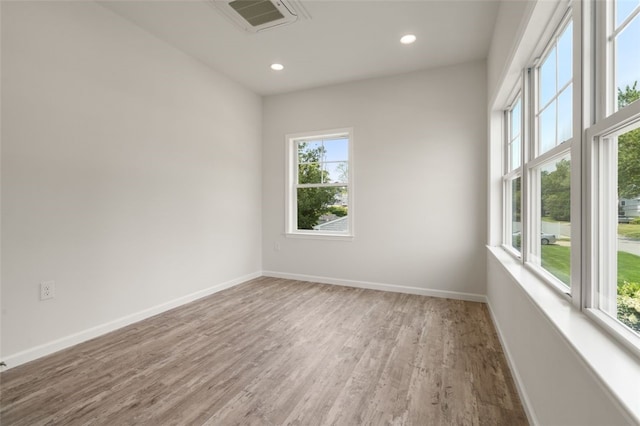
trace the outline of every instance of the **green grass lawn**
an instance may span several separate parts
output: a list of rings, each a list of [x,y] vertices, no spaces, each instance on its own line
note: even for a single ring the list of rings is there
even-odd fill
[[[630,253],[618,251],[618,286],[624,281],[640,283],[640,257]]]
[[[542,215],[541,220],[545,222],[556,223],[561,223],[568,224],[571,222],[565,221],[561,221],[550,218],[552,217],[547,216],[543,216]]]
[[[570,247],[555,245],[542,246],[542,266],[566,284],[570,286]],[[618,251],[618,286],[624,281],[633,282],[640,282],[640,257],[626,252]]]
[[[558,278],[567,285],[570,286],[570,247],[555,245],[542,245],[542,267],[544,268]]]
[[[636,224],[618,224],[618,234],[624,237],[634,239],[640,239],[640,225]]]
[[[633,296],[625,296],[624,289],[629,287],[629,285],[622,287],[622,284],[626,281],[632,283],[640,283],[640,256],[621,251],[619,251],[617,256],[618,260],[617,283],[618,288],[617,307],[617,316],[618,320],[635,331],[640,334],[640,323],[638,320],[640,312],[637,308],[637,299],[640,295],[638,292]],[[542,266],[570,287],[570,247],[557,245],[541,246],[542,252]]]

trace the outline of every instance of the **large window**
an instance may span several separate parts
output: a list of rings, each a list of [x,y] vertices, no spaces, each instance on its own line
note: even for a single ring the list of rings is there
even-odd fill
[[[571,152],[573,137],[574,110],[573,105],[573,23],[570,10],[551,37],[538,65],[532,69],[533,81],[527,82],[535,87],[529,100],[534,112],[535,131],[532,138],[531,157],[525,164],[529,183],[528,187],[529,215],[526,261],[560,289],[571,286],[571,238],[572,234],[571,217]]]
[[[287,233],[291,235],[353,236],[352,181],[352,131],[348,129],[317,133],[291,135],[287,136],[288,162],[289,167],[287,201]]]
[[[524,90],[505,107],[503,187],[504,211],[504,246],[553,288],[571,298],[572,302],[629,347],[640,354],[640,56],[638,48],[640,40],[640,0],[607,0],[576,6],[588,14],[583,20],[575,19],[570,7],[563,17],[556,15],[555,31],[549,31],[530,60],[532,65],[524,71],[517,85]],[[580,45],[595,46],[594,52],[575,48]]]
[[[591,280],[586,284],[589,289],[585,306],[591,315],[640,352],[640,101],[640,87],[640,56],[637,51],[640,38],[640,0],[617,0],[604,3],[597,9],[599,26],[594,29],[599,48],[595,56],[600,72],[595,80],[595,92],[606,94],[600,102],[594,105],[594,119],[586,133],[586,140],[589,148],[586,166],[590,172],[590,178],[588,183],[590,202],[587,214],[590,226],[590,249],[585,259],[590,262]]]
[[[640,336],[640,120],[631,125],[614,132],[595,139],[594,156],[597,165],[594,177],[594,196],[597,201],[594,205],[595,210],[594,219],[597,228],[594,237],[597,242],[596,254],[598,261],[595,266],[594,287],[590,307],[606,314],[611,319],[616,320]]]

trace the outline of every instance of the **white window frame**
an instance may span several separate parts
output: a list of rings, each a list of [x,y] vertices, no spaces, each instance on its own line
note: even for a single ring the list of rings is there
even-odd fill
[[[585,192],[583,201],[584,249],[581,261],[584,280],[582,309],[585,314],[610,333],[612,337],[640,357],[640,336],[601,309],[600,291],[617,291],[617,276],[613,275],[617,268],[617,209],[613,199],[617,197],[617,189],[612,186],[617,180],[617,145],[610,139],[624,132],[630,127],[640,122],[640,102],[633,103],[619,110],[617,106],[617,91],[613,37],[615,20],[613,1],[586,4],[587,14],[594,17],[584,28],[583,44],[595,47],[591,56],[585,56],[584,65],[585,85],[584,95],[585,101],[583,110],[585,131],[584,140],[585,168],[584,172]],[[625,26],[640,10],[636,10],[621,26]],[[606,308],[611,311],[612,306]]]
[[[587,247],[584,262],[586,275],[584,309],[585,313],[610,332],[623,344],[640,356],[640,336],[614,318],[607,314],[600,304],[600,292],[612,289],[611,279],[617,280],[613,273],[617,269],[611,266],[617,262],[617,204],[610,202],[617,197],[617,191],[611,187],[612,182],[617,182],[617,157],[616,145],[609,139],[625,132],[626,128],[640,123],[640,102],[636,102],[597,122],[586,131],[586,160],[590,167],[586,177],[587,183],[587,195],[585,205]],[[610,167],[614,163],[616,167]]]
[[[593,89],[584,95],[593,99],[589,113],[591,120],[585,124],[585,157],[587,166],[585,174],[586,190],[584,205],[585,237],[585,253],[582,260],[585,279],[585,293],[583,307],[585,313],[636,354],[640,356],[640,337],[627,327],[601,309],[600,291],[613,291],[612,283],[615,268],[611,266],[617,261],[616,227],[617,223],[617,210],[611,200],[616,197],[617,190],[611,187],[612,182],[617,182],[615,175],[617,171],[617,145],[608,139],[624,132],[626,128],[640,122],[640,102],[635,102],[621,109],[617,109],[617,89],[614,52],[615,46],[614,38],[633,18],[637,19],[640,9],[636,9],[621,25],[617,32],[615,29],[614,2],[597,2],[591,12],[595,14],[594,26],[586,29],[584,36],[585,44],[595,46],[595,54],[585,62],[585,68],[594,75],[587,73],[592,79],[586,81]],[[594,63],[592,72],[589,65]]]
[[[579,216],[581,199],[581,149],[579,139],[582,127],[582,111],[581,74],[575,70],[581,70],[581,15],[580,5],[567,4],[564,8],[560,7],[543,38],[532,63],[531,68],[524,73],[525,103],[527,107],[523,108],[525,128],[525,137],[523,167],[522,197],[524,218],[523,225],[522,257],[525,266],[561,295],[568,298],[576,307],[580,308],[582,295],[581,284],[581,242],[580,233],[581,221]],[[570,278],[571,284],[569,288],[559,279],[542,267],[540,240],[541,225],[540,221],[539,170],[540,166],[569,154],[571,159],[571,245]],[[540,155],[539,125],[538,120],[541,111],[538,105],[540,72],[542,60],[556,44],[570,21],[573,25],[572,42],[572,79],[563,88],[572,85],[572,137],[565,141],[555,141],[560,143]],[[555,100],[562,91],[559,87],[557,92],[545,105]]]
[[[522,255],[524,236],[524,219],[523,194],[523,188],[524,180],[522,175],[524,161],[525,143],[525,127],[524,118],[525,100],[522,91],[519,86],[514,90],[515,94],[510,97],[512,100],[508,108],[504,111],[505,135],[504,151],[503,200],[503,247],[515,257],[521,259]],[[513,220],[512,213],[512,196],[511,185],[517,178],[521,178],[521,244],[519,252],[512,244],[513,233],[512,224]],[[511,124],[513,111],[518,101],[520,101],[520,127],[519,131],[520,143],[520,165],[512,169],[511,159],[512,159],[511,151],[515,138],[511,131]]]
[[[328,130],[290,134],[285,135],[286,170],[285,189],[285,236],[293,238],[326,239],[351,241],[354,237],[354,164],[353,160],[354,144],[353,128],[341,128]],[[341,137],[348,137],[348,178],[346,183],[314,184],[310,186],[325,187],[332,186],[341,187],[346,186],[348,193],[347,207],[348,211],[348,231],[344,232],[336,231],[325,231],[303,230],[297,229],[297,190],[300,186],[298,184],[298,163],[297,142],[301,140],[327,139]]]

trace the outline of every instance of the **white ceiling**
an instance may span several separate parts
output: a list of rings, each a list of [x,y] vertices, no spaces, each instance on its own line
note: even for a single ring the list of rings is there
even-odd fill
[[[206,0],[158,1],[148,0],[130,1],[105,1],[100,4],[259,94],[266,95],[373,77],[389,75],[454,64],[485,58],[488,52],[498,7],[498,0],[429,0],[415,1],[393,0],[381,1],[301,0],[311,17],[310,21],[301,19],[291,25],[279,27],[254,34],[246,33],[233,24]],[[419,38],[413,45],[401,45],[398,38],[407,33],[414,33]],[[275,62],[284,63],[285,71],[274,72],[268,67]]]

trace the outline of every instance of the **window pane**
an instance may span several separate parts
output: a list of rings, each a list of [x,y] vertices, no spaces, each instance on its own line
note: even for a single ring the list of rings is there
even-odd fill
[[[521,166],[521,127],[522,123],[521,116],[522,112],[521,105],[522,105],[521,98],[518,97],[509,113],[508,146],[508,172]]]
[[[617,282],[616,303],[607,305],[617,307],[616,312],[609,313],[640,334],[640,129],[635,129],[618,137],[618,190],[617,259]]]
[[[323,152],[322,143],[319,141],[301,141],[297,142],[298,150],[298,163],[315,162],[319,162],[321,158]]]
[[[616,73],[615,80],[618,98],[617,107],[621,108],[637,100],[640,96],[640,87],[638,87],[640,79],[640,55],[638,52],[638,44],[640,40],[640,14],[633,19],[633,21],[616,37],[615,66]]]
[[[625,19],[629,16],[634,9],[640,5],[640,0],[618,0],[614,3],[616,3],[616,28],[620,26]]]
[[[346,186],[342,187],[329,187],[297,188],[297,230],[308,230],[340,232],[348,232],[348,191]]]
[[[522,100],[518,99],[513,108],[511,112],[511,128],[510,130],[511,138],[513,138],[521,133],[521,101]]]
[[[540,168],[540,229],[541,233],[538,240],[534,242],[539,249],[541,266],[567,286],[570,286],[570,255],[571,251],[570,228],[570,159],[568,155],[560,159],[547,163]]]
[[[511,171],[519,167],[520,167],[521,159],[521,138],[518,136],[512,143],[510,147],[511,153]]]
[[[328,162],[333,161],[346,161],[348,158],[348,138],[340,138],[336,139],[324,140],[323,144],[324,148],[324,156],[323,160]]]
[[[325,163],[324,166],[325,173],[323,174],[324,183],[348,183],[348,162],[334,162],[332,163]]]
[[[298,184],[317,184],[322,183],[322,179],[324,174],[321,168],[320,163],[306,163],[298,165]]]
[[[556,146],[556,105],[554,101],[539,116],[539,144],[540,146],[538,154],[541,154]]]
[[[543,63],[540,69],[539,108],[543,108],[553,97],[557,93],[556,82],[556,48],[554,47],[548,54]]]
[[[511,200],[512,204],[511,209],[511,220],[512,240],[511,244],[517,251],[521,251],[522,230],[521,217],[521,177],[518,177],[511,181]]]
[[[568,140],[572,137],[572,86],[570,85],[558,96],[558,138],[557,142],[561,143]]]
[[[572,22],[570,22],[558,41],[557,49],[558,61],[558,89],[562,88],[567,83],[572,79],[572,36],[573,29]]]

